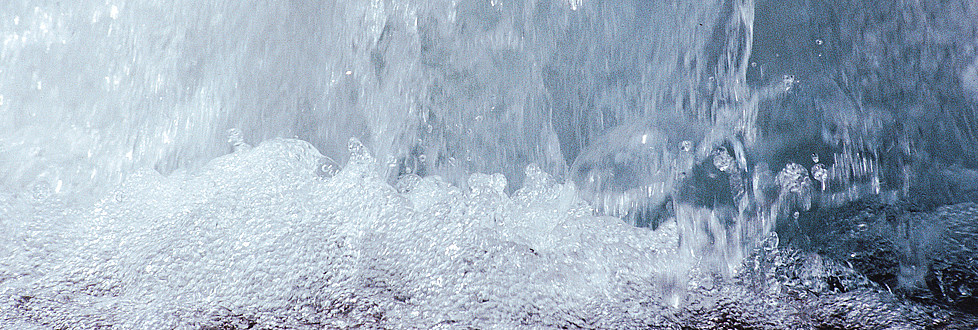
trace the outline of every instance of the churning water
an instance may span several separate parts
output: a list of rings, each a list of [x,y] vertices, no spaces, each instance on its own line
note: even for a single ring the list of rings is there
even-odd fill
[[[0,325],[10,329],[168,328],[777,328],[974,328],[978,324],[978,171],[978,3],[972,1],[836,0],[526,0],[54,1],[10,0],[0,4]]]

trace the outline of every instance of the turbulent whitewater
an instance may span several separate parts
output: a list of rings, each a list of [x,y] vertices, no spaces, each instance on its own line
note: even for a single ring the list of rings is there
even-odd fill
[[[611,1],[597,0],[275,1],[21,1],[0,6],[0,329],[164,328],[193,329],[342,328],[972,328],[978,325],[978,118],[978,7],[967,1]]]
[[[678,250],[676,223],[664,223],[656,231],[635,227],[611,217],[594,217],[571,185],[556,183],[536,166],[526,168],[526,186],[509,196],[505,193],[506,179],[500,175],[472,174],[468,191],[463,191],[436,177],[403,176],[393,188],[384,181],[381,167],[356,139],[350,142],[350,164],[334,175],[321,172],[324,158],[311,144],[297,140],[276,139],[214,159],[196,173],[163,176],[152,170],[136,171],[125,183],[85,211],[51,212],[64,207],[49,190],[24,198],[4,196],[5,219],[3,272],[4,326],[12,328],[94,328],[102,326],[171,328],[470,327],[581,327],[596,328],[806,324],[810,326],[831,321],[835,300],[858,302],[860,307],[836,322],[868,322],[875,326],[927,324],[927,317],[871,290],[871,283],[850,270],[814,256],[801,258],[777,250],[777,241],[768,241],[752,265],[760,278],[742,278],[735,286],[680,259],[695,258]],[[834,281],[857,294],[853,296],[825,295]],[[787,284],[773,273],[775,265],[793,267]],[[778,294],[791,294],[792,305],[779,302]],[[754,314],[746,318],[724,316],[728,313]]]

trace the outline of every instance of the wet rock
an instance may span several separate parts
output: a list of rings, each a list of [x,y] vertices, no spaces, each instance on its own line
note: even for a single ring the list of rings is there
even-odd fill
[[[975,252],[978,248],[978,204],[964,203],[940,207],[929,211],[921,211],[908,204],[886,205],[863,202],[849,205],[843,208],[816,210],[799,219],[798,228],[803,237],[792,236],[791,244],[816,252],[829,258],[843,262],[870,280],[906,299],[930,305],[938,305],[972,314],[978,314],[978,262]]]

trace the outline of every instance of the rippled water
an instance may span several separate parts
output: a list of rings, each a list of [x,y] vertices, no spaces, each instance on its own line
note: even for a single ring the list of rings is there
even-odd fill
[[[976,327],[978,187],[978,7],[970,1],[600,1],[596,0],[432,1],[142,1],[9,1],[0,9],[0,328],[379,328],[432,327],[733,328]]]

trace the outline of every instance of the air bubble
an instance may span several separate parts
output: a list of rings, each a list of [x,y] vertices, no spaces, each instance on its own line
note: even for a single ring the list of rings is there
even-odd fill
[[[496,173],[491,175],[479,173],[475,173],[469,176],[468,183],[470,189],[477,193],[491,191],[500,194],[504,192],[507,185],[508,184],[506,178],[502,174]]]
[[[526,177],[530,178],[533,177],[539,177],[543,172],[539,165],[535,163],[530,163],[530,164],[526,166],[525,171]]]
[[[801,165],[794,163],[788,163],[785,167],[776,177],[776,181],[781,187],[783,191],[800,194],[805,193],[811,184],[810,180],[808,176],[808,171]]]
[[[362,163],[367,162],[373,158],[366,149],[366,148],[360,140],[354,137],[351,137],[348,143],[348,150],[350,153],[350,161],[353,162]]]
[[[538,164],[534,163],[530,163],[525,169],[525,176],[524,187],[528,187],[536,189],[543,187],[549,186],[552,179],[549,173],[546,172],[541,169]]]
[[[812,176],[821,183],[823,191],[827,189],[828,179],[828,175],[829,177],[828,171],[823,164],[819,163],[814,165],[811,169]]]
[[[239,129],[235,128],[227,129],[227,135],[228,141],[232,146],[234,152],[237,152],[249,149],[252,147],[244,141],[243,134]]]
[[[773,232],[769,234],[768,238],[763,241],[762,244],[762,248],[767,251],[773,251],[778,248],[779,244],[779,237],[777,233]]]
[[[419,176],[415,174],[406,174],[399,177],[395,183],[394,187],[398,192],[405,193],[410,192],[420,185],[423,179]]]
[[[735,159],[729,154],[725,148],[721,147],[714,152],[713,163],[715,167],[719,170],[723,172],[730,172],[736,170],[737,168]]]
[[[784,75],[782,78],[782,86],[785,92],[790,91],[797,82],[797,81],[794,75]]]
[[[323,156],[320,160],[320,163],[316,174],[320,177],[325,178],[330,178],[336,175],[341,169],[341,167],[338,162],[327,156]]]

